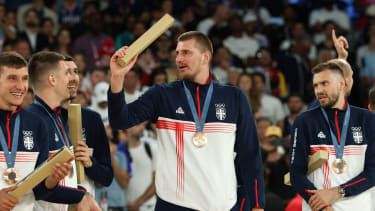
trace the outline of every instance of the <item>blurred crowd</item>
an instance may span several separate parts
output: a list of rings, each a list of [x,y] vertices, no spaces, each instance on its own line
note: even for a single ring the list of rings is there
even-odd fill
[[[371,0],[285,0],[281,1],[263,0],[107,0],[96,1],[88,0],[0,0],[0,51],[16,51],[28,60],[33,53],[43,50],[53,50],[73,57],[78,67],[81,81],[78,96],[75,101],[100,113],[107,126],[108,137],[114,142],[111,146],[112,157],[127,172],[123,176],[124,180],[116,181],[118,186],[109,188],[110,192],[116,189],[116,196],[125,195],[118,204],[109,207],[133,210],[151,210],[155,200],[154,173],[154,156],[157,137],[154,123],[147,122],[125,131],[113,131],[108,124],[107,101],[107,92],[109,85],[109,60],[115,50],[125,45],[129,45],[166,13],[171,14],[175,19],[173,26],[140,55],[135,67],[125,76],[124,89],[127,103],[131,103],[144,93],[152,84],[171,82],[178,79],[178,72],[175,62],[176,38],[183,32],[193,30],[201,31],[209,36],[215,46],[211,67],[212,76],[221,83],[240,87],[248,97],[256,122],[263,155],[267,194],[267,199],[273,201],[273,207],[265,210],[284,210],[295,196],[295,191],[290,187],[283,185],[283,175],[288,172],[289,158],[289,138],[291,127],[296,116],[303,111],[314,99],[311,70],[314,65],[337,57],[331,36],[332,28],[339,35],[346,37],[349,42],[349,55],[348,60],[354,71],[354,87],[349,100],[351,104],[367,108],[367,96],[375,81],[375,1]],[[104,193],[97,194],[98,201],[105,203],[106,197],[111,204],[110,194]],[[30,89],[23,105],[25,109],[33,100],[33,93]],[[288,210],[293,210],[291,203]]]

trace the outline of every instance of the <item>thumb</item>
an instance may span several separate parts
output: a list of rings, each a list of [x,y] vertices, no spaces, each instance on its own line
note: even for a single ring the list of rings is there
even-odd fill
[[[17,185],[14,185],[16,186],[12,186],[7,188],[2,189],[3,191],[7,193],[16,189],[17,187]]]

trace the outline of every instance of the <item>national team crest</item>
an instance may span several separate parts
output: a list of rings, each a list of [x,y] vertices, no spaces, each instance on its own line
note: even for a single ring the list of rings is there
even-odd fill
[[[216,116],[218,120],[224,120],[226,117],[226,111],[225,104],[215,104],[216,110]]]
[[[24,147],[28,150],[34,149],[33,148],[34,144],[33,140],[32,131],[23,131],[24,143]]]
[[[361,127],[351,127],[353,136],[353,139],[356,144],[361,144],[363,141],[363,137],[361,129]]]

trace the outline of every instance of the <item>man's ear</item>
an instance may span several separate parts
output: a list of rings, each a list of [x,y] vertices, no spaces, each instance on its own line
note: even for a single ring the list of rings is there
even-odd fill
[[[210,52],[207,50],[204,52],[204,62],[208,64],[209,64],[212,56]]]
[[[48,84],[52,85],[50,86],[55,86],[56,84],[56,78],[54,74],[49,74],[48,77]]]

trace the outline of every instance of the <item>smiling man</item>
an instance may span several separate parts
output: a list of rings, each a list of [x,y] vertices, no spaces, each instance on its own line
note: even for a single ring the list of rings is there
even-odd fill
[[[69,71],[66,65],[64,56],[56,52],[44,51],[34,54],[31,59],[29,65],[30,77],[30,81],[35,92],[35,102],[29,106],[28,110],[40,116],[49,128],[46,132],[49,136],[49,153],[51,157],[57,150],[64,146],[73,149],[69,136],[68,130],[64,126],[61,115],[61,104],[65,101],[70,98],[70,92],[77,90],[77,85],[69,83],[75,78],[74,73]],[[65,177],[61,185],[61,190],[50,195],[48,202],[42,201],[37,201],[36,209],[45,210],[67,210],[69,204],[74,204],[78,203],[78,210],[90,208],[92,206],[98,208],[96,203],[92,196],[86,193],[86,189],[77,185],[77,179],[75,167],[75,163],[73,161],[73,170],[70,176]]]
[[[156,170],[156,190],[158,198],[155,210],[194,210],[217,211],[240,210],[240,206],[245,210],[264,210],[264,195],[263,170],[259,142],[255,125],[248,101],[245,95],[239,88],[222,85],[212,80],[209,68],[213,50],[211,42],[203,33],[192,31],[179,35],[176,51],[176,62],[181,80],[167,84],[155,85],[136,101],[127,105],[124,99],[123,85],[124,77],[134,65],[136,57],[126,67],[120,67],[116,62],[116,58],[125,56],[127,47],[119,49],[111,59],[111,86],[108,99],[109,105],[109,117],[111,126],[117,129],[129,128],[149,119],[157,125],[158,141],[158,148]]]
[[[22,179],[34,170],[35,167],[45,161],[48,157],[48,136],[44,133],[47,129],[42,120],[37,116],[20,108],[20,106],[28,90],[28,81],[29,75],[26,61],[23,57],[16,53],[2,53],[0,56],[0,139],[1,146],[0,157],[0,170],[2,177],[0,181],[0,210],[33,210],[35,199],[45,199],[50,194],[57,189],[55,188],[59,181],[67,175],[70,169],[70,163],[56,164],[54,167],[53,173],[45,180],[31,191],[21,198],[19,201],[7,193],[16,188],[15,183]]]
[[[291,140],[291,160],[290,164],[291,182],[299,194],[305,199],[303,203],[303,211],[313,210],[318,211],[322,210],[351,211],[359,208],[363,211],[371,211],[375,209],[371,203],[371,193],[369,189],[374,186],[375,170],[375,114],[367,110],[349,105],[345,98],[347,91],[347,83],[344,75],[344,71],[337,63],[331,61],[320,64],[313,68],[313,82],[315,94],[320,106],[298,116],[294,123]],[[308,157],[320,149],[329,151],[329,160],[319,168],[306,177]]]

